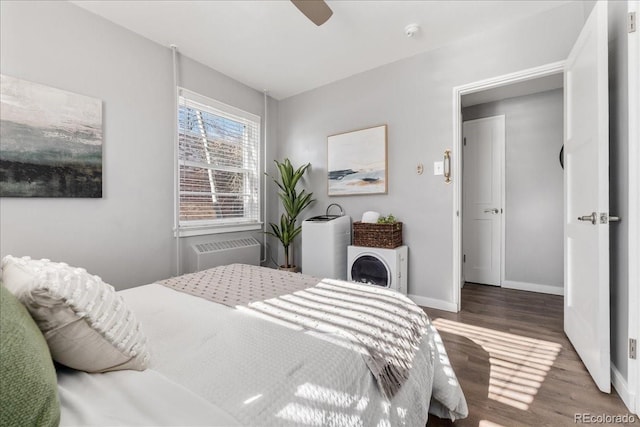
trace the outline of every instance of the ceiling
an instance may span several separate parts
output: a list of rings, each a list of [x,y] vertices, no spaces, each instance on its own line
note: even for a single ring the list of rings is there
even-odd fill
[[[156,0],[100,1],[77,0],[73,3],[164,46],[177,45],[179,52],[259,91],[266,90],[275,99],[283,99],[379,66],[399,60],[496,27],[503,26],[563,5],[569,1],[401,1],[327,0],[334,14],[323,26],[315,27],[291,2],[284,0],[232,1],[160,1]],[[405,27],[412,23],[420,24],[421,30],[411,39],[405,35]]]

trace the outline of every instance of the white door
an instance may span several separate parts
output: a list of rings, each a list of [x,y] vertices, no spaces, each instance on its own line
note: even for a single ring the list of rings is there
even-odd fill
[[[608,213],[609,202],[608,179],[608,127],[607,2],[597,2],[566,62],[564,87],[565,95],[565,190],[565,259],[564,328],[566,333],[600,390],[610,393],[610,331],[609,308],[609,234]]]
[[[504,163],[505,129],[505,115],[463,122],[463,251],[464,281],[497,286],[501,286],[501,279],[502,205],[502,188]]]

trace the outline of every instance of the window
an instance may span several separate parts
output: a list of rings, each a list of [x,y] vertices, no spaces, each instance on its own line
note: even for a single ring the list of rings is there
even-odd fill
[[[178,101],[178,162],[179,184],[179,227],[181,235],[200,234],[219,231],[232,231],[259,228],[260,178],[259,163],[260,117],[183,89],[179,89]]]

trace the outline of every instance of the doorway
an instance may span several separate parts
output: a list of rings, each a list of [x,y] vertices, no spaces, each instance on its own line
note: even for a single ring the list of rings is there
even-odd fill
[[[467,97],[467,100],[475,98],[480,99],[490,93],[498,97],[493,100],[507,97],[515,91],[522,91],[524,87],[534,82],[544,82],[544,79],[556,78],[564,72],[564,60],[503,76],[493,78],[454,88],[453,94],[454,116],[454,139],[455,143],[452,152],[452,170],[463,171],[462,159],[463,145],[462,132],[463,112],[463,97]],[[454,289],[454,301],[459,312],[461,299],[460,289],[464,283],[463,260],[462,222],[460,218],[463,214],[463,207],[462,198],[463,192],[461,180],[454,180],[454,243],[453,248],[454,268],[453,275],[454,283],[458,285]],[[476,104],[484,103],[481,101]]]
[[[512,84],[462,97],[462,238],[463,246],[462,263],[463,281],[558,295],[563,295],[563,168],[559,158],[563,143],[563,74],[555,75]]]

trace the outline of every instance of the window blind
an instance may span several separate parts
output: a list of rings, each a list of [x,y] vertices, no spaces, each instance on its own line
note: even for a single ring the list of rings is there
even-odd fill
[[[183,89],[180,89],[178,99],[178,126],[179,222],[180,228],[216,226],[230,226],[246,224],[259,224],[260,189],[259,166],[260,117]]]

